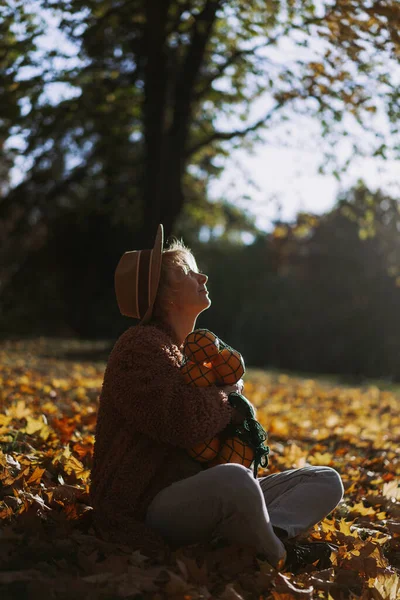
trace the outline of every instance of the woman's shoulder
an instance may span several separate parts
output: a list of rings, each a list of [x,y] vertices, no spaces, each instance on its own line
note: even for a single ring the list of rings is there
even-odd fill
[[[172,343],[167,331],[157,325],[149,323],[151,324],[130,326],[118,339],[117,342],[122,344],[126,343],[147,342],[154,342],[158,344],[161,341],[168,341]]]
[[[168,326],[163,327],[156,324],[150,323],[148,324],[131,326],[121,334],[115,344],[111,354],[115,356],[129,352],[133,352],[136,348],[143,352],[147,349],[153,353],[159,352],[165,355],[173,357],[177,360],[181,360],[181,353],[171,336],[170,330]]]

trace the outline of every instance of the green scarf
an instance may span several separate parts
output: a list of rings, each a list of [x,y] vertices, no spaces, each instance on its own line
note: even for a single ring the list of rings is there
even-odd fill
[[[265,469],[268,465],[268,456],[271,449],[263,443],[267,438],[267,433],[255,418],[255,410],[249,401],[242,395],[235,392],[231,392],[228,397],[231,406],[239,410],[245,418],[242,424],[236,425],[231,423],[224,429],[220,435],[222,441],[230,437],[237,437],[241,440],[254,451],[254,478],[257,478],[257,474],[259,465]]]

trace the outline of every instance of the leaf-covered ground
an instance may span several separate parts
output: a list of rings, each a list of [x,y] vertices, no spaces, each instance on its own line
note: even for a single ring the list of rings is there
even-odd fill
[[[294,573],[276,571],[247,548],[231,545],[220,548],[194,545],[177,550],[167,565],[124,547],[106,543],[96,538],[92,526],[88,494],[97,407],[106,360],[110,347],[105,344],[42,339],[5,341],[0,344],[0,598],[55,598],[175,600],[224,599],[286,600],[320,598],[339,600],[343,598],[389,600],[400,599],[400,431],[399,396],[376,385],[359,388],[323,384],[311,379],[292,378],[284,374],[247,370],[244,393],[256,407],[258,419],[268,431],[271,451],[270,472],[307,465],[329,465],[340,471],[346,491],[344,499],[336,510],[310,532],[306,539],[331,541],[340,547],[331,555],[332,567],[322,569],[316,564]],[[260,476],[269,473],[260,469]]]

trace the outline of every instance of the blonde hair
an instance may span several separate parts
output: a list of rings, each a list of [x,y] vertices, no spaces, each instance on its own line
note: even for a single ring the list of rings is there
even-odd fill
[[[191,270],[192,266],[195,261],[194,256],[190,248],[186,246],[182,240],[172,237],[168,247],[163,250],[162,255],[162,260],[159,284],[152,314],[152,320],[166,321],[170,304],[175,299],[178,292],[180,284],[185,275]]]

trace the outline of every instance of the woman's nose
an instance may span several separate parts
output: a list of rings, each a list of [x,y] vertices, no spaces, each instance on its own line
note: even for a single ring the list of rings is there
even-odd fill
[[[204,274],[201,274],[202,283],[204,283],[205,284],[208,280],[208,276]]]

